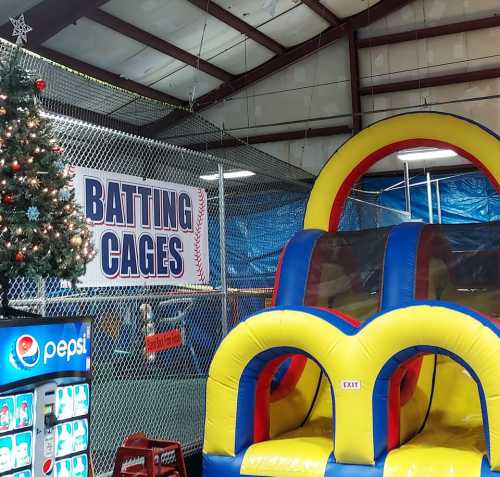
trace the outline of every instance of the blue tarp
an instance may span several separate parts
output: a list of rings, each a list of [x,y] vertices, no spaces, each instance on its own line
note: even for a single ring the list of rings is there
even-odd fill
[[[304,193],[279,191],[266,194],[251,194],[227,198],[227,217],[226,221],[227,237],[227,264],[230,286],[239,287],[272,286],[274,272],[281,248],[294,233],[302,228],[303,218],[308,195]],[[460,223],[485,222],[500,220],[500,196],[484,175],[478,172],[461,175],[440,182],[440,191],[443,223]],[[357,207],[351,202],[346,209],[342,222],[344,230],[373,227],[373,206]],[[428,222],[427,188],[425,184],[411,188],[412,219]],[[380,194],[377,204],[402,211],[405,209],[405,192],[402,188]],[[400,181],[400,177],[365,178],[359,188],[370,191],[380,191]],[[437,208],[434,182],[433,187],[434,222],[437,222]],[[379,226],[391,225],[397,217],[388,213],[385,222]],[[218,271],[218,256],[211,256],[211,269]],[[424,176],[412,177],[412,184],[426,181]],[[450,177],[450,175],[433,175],[432,179]],[[212,227],[218,227],[218,220],[212,220]]]
[[[309,194],[298,192],[274,191],[265,194],[261,193],[241,195],[226,198],[226,255],[228,286],[237,288],[256,287],[270,287],[273,283],[274,273],[280,252],[286,241],[302,228],[306,202]],[[218,243],[211,246],[211,282],[219,283],[220,275]],[[209,223],[209,236],[218,237],[218,217],[212,217]]]
[[[442,214],[442,221],[446,224],[485,222],[500,220],[500,196],[486,177],[480,173],[470,173],[462,175],[458,175],[450,179],[440,181],[440,190]],[[411,188],[412,218],[428,222],[429,220],[426,184]],[[401,210],[405,209],[405,199],[404,188],[392,191],[381,193],[379,205]],[[363,190],[379,191],[399,182],[400,178],[369,178],[362,181]],[[437,199],[435,182],[432,186],[432,199],[434,214],[434,223],[437,223]],[[425,176],[412,177],[411,184],[425,182]],[[450,177],[450,175],[433,175],[432,179]]]

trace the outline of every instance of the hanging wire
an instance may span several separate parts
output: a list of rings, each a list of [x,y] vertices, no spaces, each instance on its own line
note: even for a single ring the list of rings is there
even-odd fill
[[[205,18],[199,45],[197,57],[197,62],[196,67],[193,73],[193,79],[192,86],[189,93],[189,98],[188,98],[190,110],[193,111],[196,98],[196,91],[200,74],[200,63],[204,41],[208,20],[208,11],[210,0],[207,3],[207,7],[205,13]]]
[[[248,92],[249,88],[247,86],[245,89],[245,97],[246,111],[247,127],[246,142],[248,142],[249,133],[250,127],[250,114],[249,99]],[[244,48],[244,61],[245,75],[246,75],[248,71],[247,44],[247,37],[245,37]]]
[[[304,160],[305,150],[307,146],[308,139],[307,135],[307,131],[310,127],[308,120],[312,115],[312,111],[315,89],[317,88],[314,86],[310,88],[311,93],[310,93],[308,109],[306,119],[306,127],[304,133],[303,144],[301,148],[301,164],[304,164]],[[318,37],[318,44],[316,52],[314,53],[315,57],[315,63],[313,79],[313,84],[315,84],[317,79],[318,72],[319,66],[319,54],[322,36],[322,32]]]

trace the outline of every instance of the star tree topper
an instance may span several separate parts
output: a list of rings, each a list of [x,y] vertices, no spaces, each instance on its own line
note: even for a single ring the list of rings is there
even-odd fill
[[[10,17],[10,20],[14,28],[13,31],[12,36],[17,36],[16,43],[17,45],[21,45],[23,42],[27,44],[27,33],[33,31],[33,28],[26,24],[24,14],[21,14],[17,19]]]

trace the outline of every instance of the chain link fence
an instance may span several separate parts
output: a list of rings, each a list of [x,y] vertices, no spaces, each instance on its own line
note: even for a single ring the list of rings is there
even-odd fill
[[[225,333],[248,315],[263,307],[270,297],[277,254],[288,238],[302,226],[303,209],[310,187],[307,182],[312,176],[244,144],[233,150],[203,152],[185,148],[185,143],[147,138],[140,135],[142,126],[159,120],[175,111],[172,107],[93,80],[27,52],[21,52],[21,63],[46,80],[48,87],[41,100],[45,111],[52,121],[54,135],[65,149],[65,158],[70,164],[202,188],[207,191],[210,268],[210,279],[206,285],[154,286],[68,289],[55,279],[33,281],[19,278],[11,283],[10,293],[11,305],[47,316],[91,315],[94,325],[91,448],[94,469],[98,476],[111,473],[116,449],[128,434],[140,431],[152,436],[180,440],[187,454],[199,451],[202,444],[206,377],[213,354]],[[144,344],[146,335],[177,329],[182,336],[182,346],[157,353],[146,353]],[[183,121],[182,132],[196,142],[209,131],[219,137],[225,134],[197,116],[191,115],[188,128]],[[244,179],[205,181],[199,176],[217,173],[222,178],[224,172],[242,168],[251,170],[256,175]],[[13,52],[12,44],[1,41],[0,58],[7,59]],[[274,233],[282,223],[281,234]]]

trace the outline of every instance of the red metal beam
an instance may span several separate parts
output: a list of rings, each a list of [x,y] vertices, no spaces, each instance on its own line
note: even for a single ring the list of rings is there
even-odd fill
[[[384,35],[368,38],[358,39],[358,48],[365,48],[386,45],[415,40],[436,37],[453,34],[461,33],[500,26],[500,15],[490,17],[437,26],[417,29],[398,33]]]
[[[322,4],[317,0],[302,0],[303,5],[304,4],[325,20],[332,26],[337,26],[341,24],[341,22],[337,16],[329,9]]]
[[[337,126],[303,130],[274,133],[246,137],[223,139],[220,141],[204,142],[193,144],[186,143],[185,147],[197,150],[206,150],[236,147],[246,145],[269,143],[273,142],[297,140],[311,138],[331,136],[335,135],[352,133],[352,128],[347,125]]]
[[[358,52],[356,44],[356,39],[357,33],[353,30],[348,32],[349,53],[350,75],[351,97],[353,131],[356,135],[362,128],[361,104],[360,85],[359,63]]]
[[[28,34],[28,45],[38,45],[43,43],[80,18],[87,15],[88,13],[104,4],[109,0],[45,0],[24,12],[26,23],[33,27],[33,31]],[[12,42],[12,25],[9,20],[0,27],[0,36]]]
[[[211,0],[187,0],[192,4],[236,30],[277,54],[284,54],[285,48],[277,42],[231,13],[218,5],[218,4]]]
[[[100,113],[72,105],[71,105],[52,99],[50,101],[50,112],[78,119],[85,122],[113,129],[135,135],[140,135],[141,131],[140,127],[112,117],[112,116]]]
[[[97,9],[86,15],[90,19],[115,31],[139,42],[193,67],[199,69],[204,72],[223,81],[229,81],[235,77],[222,69],[172,44],[112,15],[102,10]]]
[[[464,83],[499,78],[500,76],[500,67],[480,70],[461,73],[450,74],[414,80],[410,80],[363,87],[359,89],[361,96],[376,95],[425,88],[441,86]]]
[[[185,107],[188,104],[179,99],[134,81],[125,79],[116,74],[89,64],[43,46],[30,47],[29,48],[44,57],[69,68],[80,72],[84,74],[118,87],[152,99],[166,103],[173,106],[181,106]]]
[[[225,83],[218,88],[200,97],[196,102],[195,109],[199,111],[207,108],[240,90],[273,74],[285,67],[308,56],[329,45],[347,33],[351,29],[362,28],[413,1],[414,0],[382,0],[367,10],[351,17],[337,27],[332,27],[314,38],[288,50],[283,54],[279,55],[263,64],[229,82]],[[171,114],[144,127],[149,134],[157,134],[168,127],[183,119],[185,115],[179,119]],[[207,0],[196,0],[206,6]]]
[[[308,56],[331,44],[343,36],[351,29],[356,30],[376,21],[390,13],[401,8],[414,0],[381,0],[379,3],[360,13],[351,17],[337,27],[332,27],[313,38],[302,43],[273,58],[267,62],[239,76],[235,79],[204,95],[196,100],[195,110],[203,110],[240,90],[273,74],[285,67]],[[206,0],[195,0],[206,4]]]
[[[155,137],[162,131],[176,124],[178,124],[187,119],[192,113],[186,109],[176,109],[160,119],[145,125],[141,127],[141,132],[144,136],[151,137]]]

